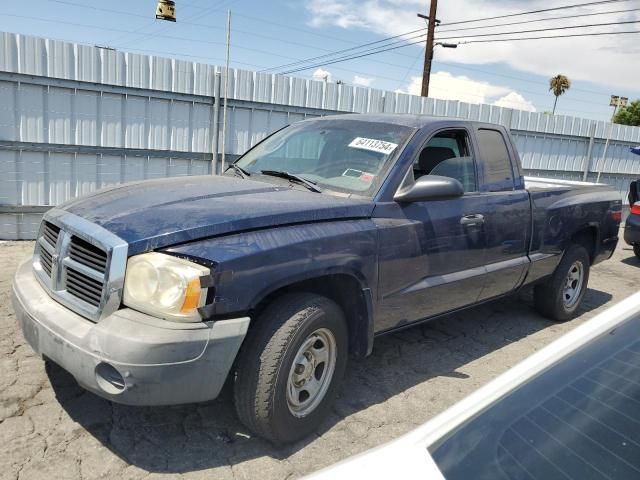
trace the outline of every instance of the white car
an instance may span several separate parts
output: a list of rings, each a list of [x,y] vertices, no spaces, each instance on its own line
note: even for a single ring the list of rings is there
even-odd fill
[[[417,429],[391,442],[358,455],[311,475],[307,479],[441,479],[456,480],[545,479],[640,479],[640,292],[613,306],[533,355]]]

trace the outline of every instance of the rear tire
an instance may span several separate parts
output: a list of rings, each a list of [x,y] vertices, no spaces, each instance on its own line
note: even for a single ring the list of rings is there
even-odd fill
[[[633,246],[633,250],[636,257],[640,259],[640,244],[634,244]]]
[[[235,406],[239,418],[245,426],[257,435],[277,444],[289,443],[304,437],[316,429],[326,417],[332,405],[347,364],[348,348],[348,332],[344,315],[339,306],[329,298],[307,293],[293,293],[281,297],[268,306],[256,320],[256,325],[250,332],[239,354],[234,388]]]
[[[582,246],[573,244],[565,253],[553,274],[543,283],[535,286],[534,293],[534,301],[536,309],[544,316],[554,321],[561,322],[569,320],[579,307],[586,292],[589,277],[590,259],[587,250]]]

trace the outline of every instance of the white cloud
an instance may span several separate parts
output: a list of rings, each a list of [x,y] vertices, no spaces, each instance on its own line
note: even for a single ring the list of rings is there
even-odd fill
[[[321,68],[317,68],[312,75],[312,78],[315,80],[331,82],[332,80],[332,76],[331,72],[328,71]]]
[[[498,96],[507,94],[510,90],[509,88],[493,85],[487,82],[477,81],[465,76],[455,76],[448,72],[441,71],[432,74],[430,81],[430,96],[443,99],[458,100],[470,103],[487,103],[490,99]],[[418,85],[421,86],[421,78],[419,78]],[[419,88],[416,93],[419,94]]]
[[[535,107],[531,102],[527,100],[521,95],[514,91],[513,91],[508,94],[497,100],[492,104],[497,106],[522,110],[533,112],[537,111]]]
[[[558,73],[566,74],[572,80],[587,81],[622,89],[637,90],[640,71],[638,34],[540,40],[534,41],[467,44],[455,49],[437,49],[435,60],[477,65],[503,63],[515,69],[550,77]],[[394,35],[424,27],[424,22],[416,17],[416,12],[425,11],[426,5],[423,0],[307,0],[307,8],[311,16],[311,24],[317,26],[332,25],[344,28],[368,30],[384,36]],[[531,10],[548,7],[548,0],[531,0],[524,2],[493,0],[448,0],[438,4],[438,17],[443,23],[440,34],[436,33],[436,37],[455,37],[446,41],[456,42],[455,36],[464,36],[476,33],[489,33],[486,26],[470,31],[446,33],[446,22],[512,13],[519,10]],[[552,26],[565,27],[587,23],[583,17],[508,27],[495,28],[490,31],[526,30]],[[640,12],[627,12],[597,17],[604,22],[629,21],[640,20]],[[629,30],[627,25],[587,31],[604,31]],[[571,13],[590,13],[596,11],[591,8],[574,9]],[[412,47],[406,47],[405,51],[411,52]],[[551,35],[562,32],[546,32]]]
[[[507,87],[496,85],[481,81],[477,81],[465,76],[455,76],[448,72],[440,71],[431,75],[429,95],[431,97],[448,100],[457,100],[469,103],[488,103],[509,108],[531,111],[536,111],[534,105],[520,94]],[[422,77],[414,76],[406,87],[397,91],[414,95],[421,95]]]
[[[357,75],[355,75],[352,80],[353,85],[366,87],[370,87],[374,80],[374,78],[370,78]]]

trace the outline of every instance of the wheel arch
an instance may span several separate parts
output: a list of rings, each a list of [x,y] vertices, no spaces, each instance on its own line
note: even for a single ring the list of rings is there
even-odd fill
[[[573,244],[577,244],[582,246],[587,250],[591,265],[593,263],[597,254],[599,241],[600,241],[600,231],[598,223],[590,223],[580,228],[571,236],[570,241],[566,248]]]
[[[337,303],[344,313],[347,323],[349,338],[349,352],[358,357],[368,356],[372,352],[374,334],[373,299],[371,289],[366,286],[364,279],[354,272],[347,270],[337,269],[329,272],[301,275],[286,282],[271,286],[255,297],[251,305],[250,315],[252,319],[252,326],[256,322],[257,318],[267,305],[283,295],[294,292],[303,292],[314,293],[328,298]]]

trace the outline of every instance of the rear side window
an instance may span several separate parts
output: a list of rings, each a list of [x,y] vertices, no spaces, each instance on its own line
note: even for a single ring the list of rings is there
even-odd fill
[[[478,129],[478,136],[479,148],[483,160],[482,164],[484,173],[484,183],[488,191],[492,192],[513,190],[514,186],[513,171],[507,147],[504,139],[501,133],[497,130],[483,129]]]

